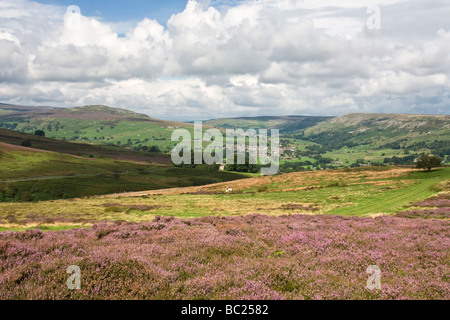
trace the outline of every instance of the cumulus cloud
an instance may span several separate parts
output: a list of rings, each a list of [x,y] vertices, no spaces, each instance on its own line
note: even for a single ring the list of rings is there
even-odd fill
[[[70,106],[85,104],[103,104],[130,109],[161,118],[187,120],[237,116],[291,114],[322,115],[336,115],[353,112],[449,113],[450,35],[450,4],[439,0],[346,0],[337,2],[330,0],[307,0],[187,1],[184,11],[172,15],[165,26],[149,18],[136,23],[124,36],[114,30],[118,24],[128,25],[126,21],[109,22],[85,16],[58,6],[41,4],[25,0],[3,0],[0,6],[0,102]],[[382,29],[369,30],[366,23],[372,11],[367,11],[368,6],[379,6]]]

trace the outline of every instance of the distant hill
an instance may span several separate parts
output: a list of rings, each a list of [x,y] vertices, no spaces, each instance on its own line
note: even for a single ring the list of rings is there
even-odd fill
[[[420,115],[398,114],[350,114],[339,117],[333,118],[304,130],[305,139],[328,146],[335,148],[346,145],[370,145],[373,147],[389,147],[395,149],[410,146],[416,144],[430,144],[436,141],[445,141],[450,144],[450,116],[446,115]]]
[[[281,137],[281,162],[285,171],[306,169],[308,170],[376,164],[402,164],[413,165],[416,157],[423,153],[431,153],[441,156],[450,164],[450,116],[444,115],[373,114],[354,113],[338,117],[289,115],[285,116],[269,116],[214,119],[203,122],[204,128],[215,127],[223,130],[228,128],[257,129],[279,129]],[[38,130],[43,130],[47,138],[85,143],[81,148],[71,146],[63,147],[64,150],[77,149],[68,153],[97,154],[90,149],[93,145],[102,146],[101,153],[105,153],[105,144],[109,147],[112,153],[119,152],[119,157],[123,157],[125,148],[135,156],[135,151],[159,150],[166,153],[166,161],[170,160],[168,155],[177,143],[170,141],[174,128],[186,128],[192,132],[194,124],[161,120],[127,110],[100,105],[69,108],[35,107],[0,104],[0,128],[31,134]],[[49,144],[46,150],[52,150],[54,142]],[[20,144],[21,138],[17,138],[15,144]]]
[[[76,119],[99,120],[138,120],[158,123],[166,126],[181,125],[185,125],[185,123],[170,121],[160,120],[152,118],[144,114],[140,114],[129,110],[119,108],[115,108],[103,105],[90,105],[68,108],[63,108],[39,106],[20,106],[0,103],[0,117],[4,120],[34,117],[43,118],[61,118]]]
[[[292,115],[290,116],[271,116],[249,117],[244,117],[208,120],[203,122],[204,124],[221,128],[264,129],[279,129],[281,134],[288,134],[293,132],[311,127],[321,122],[331,119],[333,117],[317,116],[298,116]]]
[[[13,130],[25,133],[33,133],[37,130],[44,130],[46,137],[76,141],[126,146],[135,148],[156,146],[163,151],[170,151],[176,143],[172,142],[170,138],[174,128],[184,127],[191,128],[193,124],[155,119],[143,114],[136,113],[132,111],[100,105],[96,105],[67,108],[41,107],[34,107],[0,104],[0,128]]]
[[[377,164],[404,165],[414,165],[415,158],[421,153],[440,155],[448,164],[450,160],[450,115],[374,114],[350,114],[338,117],[315,117],[293,116],[269,117],[244,117],[238,118],[209,120],[204,123],[214,126],[224,128],[267,128],[280,128],[282,154],[280,171],[284,172],[355,166],[363,166]]]

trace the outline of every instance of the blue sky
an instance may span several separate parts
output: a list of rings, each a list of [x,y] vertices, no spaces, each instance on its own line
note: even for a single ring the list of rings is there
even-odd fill
[[[200,120],[223,117],[275,115],[339,115],[358,112],[393,113],[450,114],[450,1],[436,0],[172,0],[165,1],[69,0],[0,0],[0,102],[24,105],[44,105],[62,107],[99,104],[128,109],[162,119],[175,120]],[[81,15],[65,12],[69,5],[80,6]]]
[[[161,24],[165,24],[172,14],[182,12],[186,6],[187,0],[125,0],[40,0],[39,3],[66,6],[75,5],[79,6],[83,15],[88,16],[95,16],[107,21],[113,22],[130,21],[138,21],[146,18],[155,19]]]

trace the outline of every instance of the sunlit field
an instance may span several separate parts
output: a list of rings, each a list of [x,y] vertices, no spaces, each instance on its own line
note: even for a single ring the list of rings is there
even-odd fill
[[[429,173],[407,168],[366,168],[360,169],[307,172],[232,181],[205,186],[158,190],[76,199],[21,203],[0,203],[0,299],[404,299],[448,299],[450,215],[449,168],[437,169]],[[65,287],[66,267],[77,264],[83,271],[82,290],[70,290]],[[366,289],[367,267],[377,265],[382,272],[382,290]]]

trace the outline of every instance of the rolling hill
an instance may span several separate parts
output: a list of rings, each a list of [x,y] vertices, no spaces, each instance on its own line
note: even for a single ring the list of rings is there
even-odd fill
[[[440,156],[448,163],[450,162],[450,115],[374,114],[350,114],[338,117],[308,117],[296,116],[241,118],[209,120],[205,123],[214,126],[224,128],[279,128],[280,132],[282,152],[281,161],[283,172],[306,170],[369,165],[374,164],[413,165],[416,157],[423,153],[430,153]]]
[[[337,117],[308,128],[304,130],[305,138],[325,145],[334,146],[338,143],[339,144],[350,142],[354,144],[363,145],[369,144],[375,147],[398,143],[401,146],[409,146],[417,142],[431,142],[435,140],[445,140],[450,142],[450,115],[420,115],[398,114],[349,114],[339,117]]]
[[[244,178],[239,174],[198,169],[180,168],[174,168],[170,163],[170,158],[166,155],[128,150],[120,147],[116,147],[73,143],[7,130],[0,130],[0,202],[37,201],[66,198],[72,198],[130,191],[192,186]],[[28,141],[31,145],[27,147],[21,146],[22,141]]]
[[[135,148],[155,146],[162,150],[167,152],[171,150],[176,143],[170,140],[173,129],[178,127],[191,128],[192,124],[154,119],[146,115],[136,113],[132,111],[100,105],[69,108],[37,107],[31,107],[0,104],[0,128],[13,130],[25,133],[33,133],[37,130],[43,130],[47,136],[45,137],[99,144],[117,145]]]
[[[75,142],[44,137],[10,130],[0,129],[0,142],[20,146],[24,140],[28,140],[31,144],[32,148],[60,153],[86,157],[104,158],[104,157],[122,160],[166,164],[170,164],[170,157],[161,153],[147,152],[141,152],[114,145],[91,144],[87,143]]]
[[[311,127],[321,122],[331,119],[333,117],[316,116],[318,117],[310,116],[296,116],[292,115],[290,116],[272,116],[250,117],[245,117],[209,120],[204,122],[204,124],[216,127],[223,128],[261,129],[279,129],[281,134],[287,134]]]
[[[309,299],[448,299],[448,245],[450,168],[440,168],[427,172],[407,167],[381,166],[290,173],[245,179],[239,174],[202,169],[179,168],[137,160],[150,154],[112,145],[75,143],[0,129],[0,270],[0,298],[5,299],[43,298],[60,299]],[[414,153],[441,150],[448,144],[448,118],[395,115],[382,119],[374,115],[350,115],[315,123],[308,127],[300,123],[292,133],[282,135],[283,153],[303,162],[308,157],[316,168],[324,169],[331,157],[348,161],[362,157],[364,161],[375,161],[385,156],[414,157]],[[51,125],[51,132],[61,134],[70,128],[88,132],[99,125],[118,121],[111,130],[116,135],[124,134],[124,126],[144,124],[141,129],[149,129],[149,120],[137,120],[111,110],[111,120],[84,119],[87,113],[79,108],[53,123],[44,108],[39,116],[24,118],[15,127],[35,124],[29,131]],[[383,290],[372,291],[365,289],[368,266],[375,264],[383,271]],[[64,286],[68,276],[66,267],[75,264],[83,271],[82,290],[67,291]],[[11,118],[31,111],[4,110],[4,118]],[[95,107],[87,112],[93,118],[110,109]],[[25,138],[30,141],[31,147],[20,146]],[[127,153],[133,161],[119,160]],[[265,123],[259,119],[259,125],[269,127],[274,123]]]

